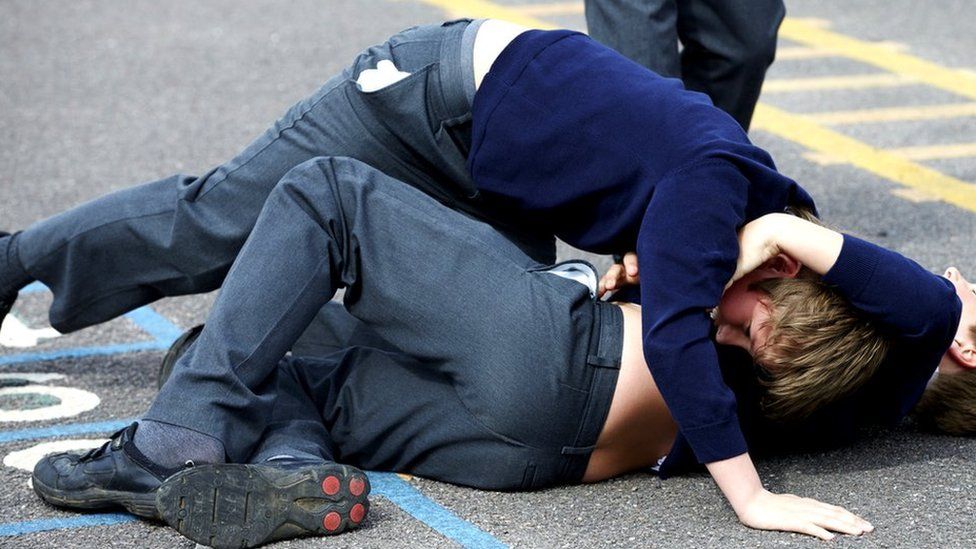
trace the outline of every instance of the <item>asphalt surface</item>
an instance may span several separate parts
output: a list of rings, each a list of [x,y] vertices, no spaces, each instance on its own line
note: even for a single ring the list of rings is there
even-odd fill
[[[435,6],[411,0],[148,2],[0,0],[0,228],[18,228],[114,189],[178,172],[199,173],[231,156],[286,109],[344,66],[358,50],[408,26],[452,17]],[[658,546],[662,547],[821,546],[821,542],[792,534],[752,531],[741,527],[707,475],[661,481],[649,474],[634,474],[602,484],[515,494],[477,491],[420,479],[405,483],[474,529],[486,532],[503,544],[530,547]],[[860,538],[840,537],[832,544],[843,547],[972,547],[976,538],[976,440],[919,434],[910,425],[840,451],[765,459],[758,466],[768,487],[840,504],[871,520],[878,530]],[[771,152],[782,170],[802,183],[818,201],[823,216],[833,225],[907,254],[937,273],[951,264],[976,278],[976,255],[970,242],[976,233],[976,208],[905,199],[894,182],[852,165],[821,165],[806,158],[803,146],[759,130],[752,137]],[[905,45],[905,52],[949,68],[974,69],[976,0],[923,3],[901,0],[849,2],[804,0],[787,2],[791,16],[827,20],[832,31],[867,41],[892,41]],[[137,416],[153,396],[160,350],[147,350],[0,365],[0,373],[44,372],[67,376],[44,384],[78,388],[98,395],[101,404],[77,416],[21,422],[0,420],[0,435],[54,426],[119,420]],[[275,547],[448,547],[473,538],[447,536],[431,526],[430,514],[416,518],[387,498],[376,497],[365,528],[336,538],[286,542]],[[795,113],[962,102],[953,92],[921,84],[888,88],[764,94],[762,102]],[[118,522],[106,526],[58,527],[42,532],[0,536],[1,547],[189,547],[193,545],[166,528],[141,522]],[[976,142],[976,117],[856,124],[834,129],[878,148]],[[47,507],[29,490],[27,472],[6,465],[0,468],[0,535],[44,519],[77,519],[79,515]],[[162,341],[136,319],[124,318],[24,350],[0,347],[0,356]],[[780,59],[770,70],[769,80],[872,73],[881,70],[847,58]],[[152,309],[178,328],[203,320],[213,295],[166,300]],[[41,291],[19,299],[14,315],[32,328],[43,327],[50,296]],[[976,157],[920,161],[924,165],[967,183],[976,184]],[[0,441],[0,456],[59,438],[99,438],[96,434],[51,436]],[[0,394],[0,412],[48,405],[46,401]],[[583,28],[579,12],[544,16],[555,25]],[[798,45],[782,39],[781,49]],[[562,256],[578,255],[563,247]]]

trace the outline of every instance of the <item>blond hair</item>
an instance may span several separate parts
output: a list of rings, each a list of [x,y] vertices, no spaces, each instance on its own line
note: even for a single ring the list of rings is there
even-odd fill
[[[976,435],[976,369],[952,374],[938,374],[924,392],[920,401],[912,412],[922,427],[952,435],[969,436]],[[971,336],[976,341],[976,324],[968,328]]]
[[[889,343],[865,317],[837,292],[822,282],[816,274],[804,268],[797,278],[776,278],[758,282],[754,286],[768,295],[771,303],[769,323],[770,331],[765,344],[756,351],[755,359],[764,372],[760,380],[765,389],[761,401],[764,416],[781,421],[802,419],[817,409],[852,392],[864,384],[876,371],[888,351]]]

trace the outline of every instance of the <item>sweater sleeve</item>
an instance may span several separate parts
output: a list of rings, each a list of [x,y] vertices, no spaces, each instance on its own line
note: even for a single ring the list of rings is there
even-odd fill
[[[699,462],[706,463],[730,458],[746,452],[747,448],[738,422],[734,395],[723,381],[714,344],[709,337],[711,322],[706,310],[717,305],[726,283],[734,272],[738,253],[737,229],[744,221],[749,181],[732,165],[720,160],[703,162],[671,174],[658,183],[643,218],[638,236],[637,249],[641,280],[643,347],[645,358],[655,380],[673,416]]]
[[[845,235],[840,257],[822,280],[835,288],[858,309],[880,324],[889,333],[897,337],[914,340],[932,339],[940,343],[955,333],[961,312],[961,305],[952,284],[947,279],[929,272],[915,262],[897,253],[849,235]]]

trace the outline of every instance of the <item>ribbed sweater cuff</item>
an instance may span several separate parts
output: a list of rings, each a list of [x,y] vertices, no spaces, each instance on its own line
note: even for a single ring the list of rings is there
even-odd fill
[[[849,297],[856,299],[870,283],[878,262],[878,255],[872,252],[872,248],[870,244],[856,237],[844,234],[841,252],[835,264],[823,277],[823,281],[830,285],[848,288],[850,293]]]

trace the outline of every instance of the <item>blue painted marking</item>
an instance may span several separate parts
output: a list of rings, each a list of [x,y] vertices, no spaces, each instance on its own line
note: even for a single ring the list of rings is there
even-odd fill
[[[153,341],[131,343],[102,346],[49,350],[45,352],[37,352],[0,356],[0,366],[30,362],[37,362],[89,357],[94,356],[105,356],[136,352],[165,350],[181,335],[182,330],[150,307],[146,306],[133,311],[124,316],[131,321],[141,330],[153,337]],[[20,291],[23,293],[32,293],[48,291],[45,285],[35,282]]]
[[[446,537],[470,548],[503,548],[508,547],[490,534],[465,521],[447,509],[431,500],[393,473],[371,472],[369,476],[373,494],[385,497],[411,515]],[[0,356],[0,365],[108,355],[150,350],[165,350],[181,333],[181,329],[149,307],[143,307],[125,315],[141,329],[153,337],[154,341],[95,347],[53,350],[47,352]],[[48,519],[0,524],[0,537],[16,536],[38,532],[120,524],[138,520],[133,515],[119,513],[89,515],[64,519]],[[98,434],[119,430],[132,423],[136,418],[131,419],[54,426],[50,427],[0,432],[0,443],[65,436]],[[21,294],[48,291],[44,284],[34,283],[21,290]]]
[[[42,283],[36,281],[23,288],[18,293],[23,294],[38,293],[48,291],[48,288]]]
[[[426,497],[422,493],[393,473],[371,472],[369,477],[372,488],[371,494],[384,496],[405,511],[446,537],[470,548],[503,548],[508,547],[490,534],[470,523],[465,521],[447,509]]]
[[[152,336],[157,343],[166,343],[167,346],[177,339],[182,333],[182,330],[177,326],[148,306],[144,306],[125,315],[129,319],[135,323],[139,328]]]
[[[0,443],[47,438],[71,435],[83,435],[96,434],[116,431],[127,426],[138,418],[123,419],[99,422],[62,425],[48,427],[0,432]]]
[[[42,352],[0,356],[0,366],[29,362],[37,362],[73,358],[80,358],[92,356],[101,356],[146,351],[166,350],[172,341],[148,341],[134,343],[103,346],[63,349]]]
[[[113,525],[131,522],[138,520],[134,515],[120,513],[105,513],[88,515],[70,518],[59,518],[0,524],[0,537],[16,536],[33,533],[54,530],[70,529],[86,527]]]

